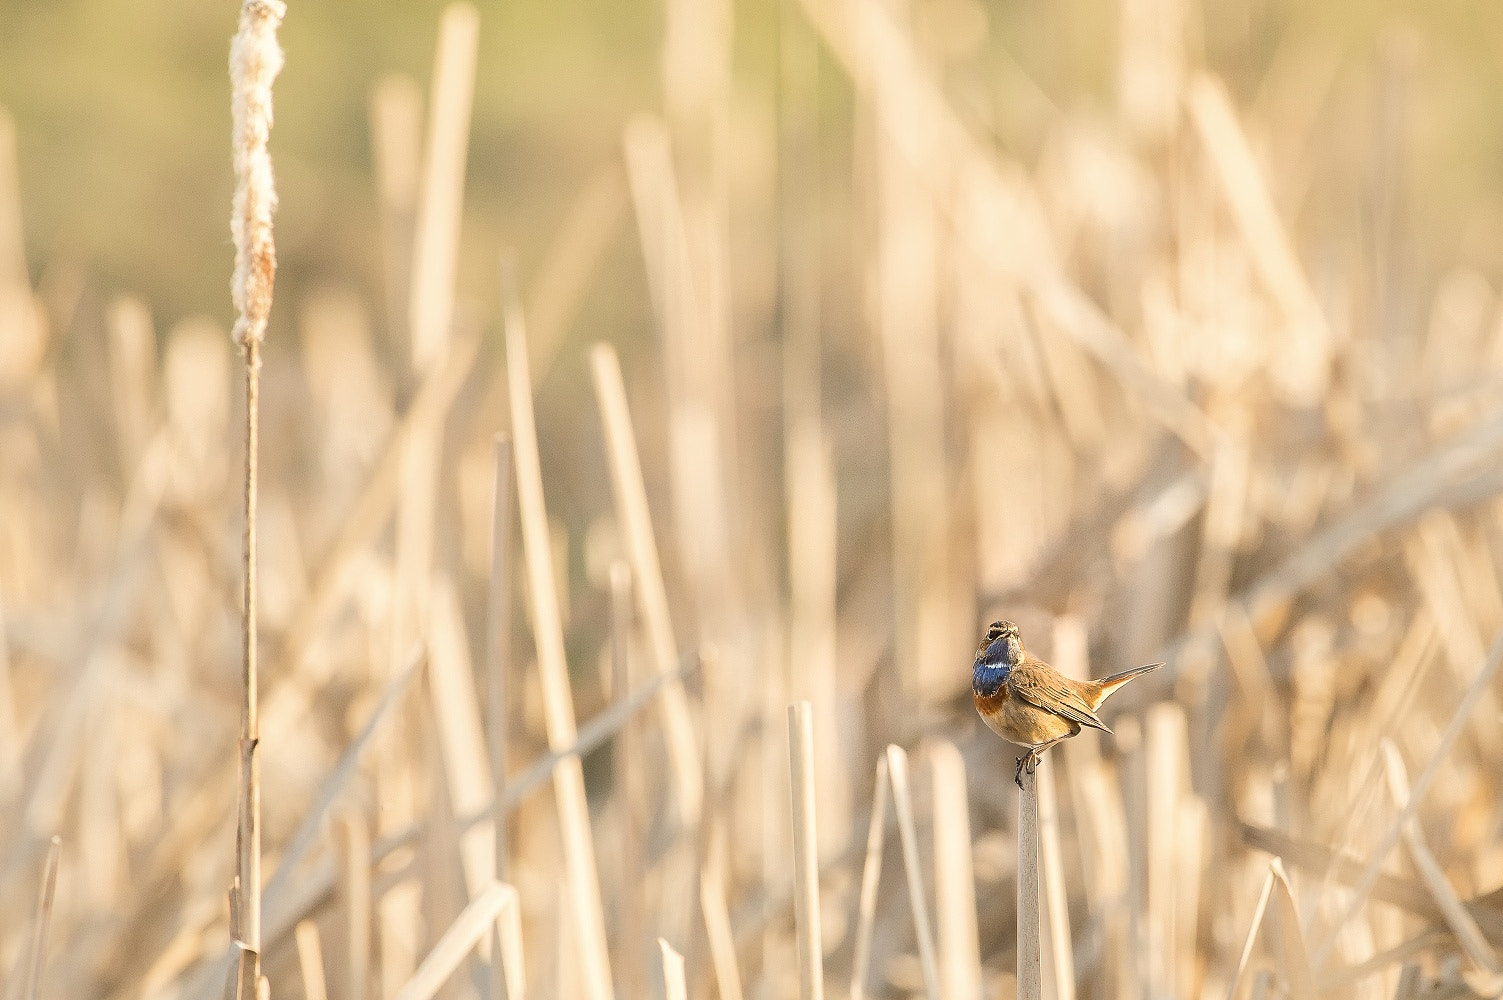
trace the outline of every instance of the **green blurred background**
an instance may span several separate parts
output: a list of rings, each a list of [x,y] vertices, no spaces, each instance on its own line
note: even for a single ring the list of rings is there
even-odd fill
[[[130,290],[150,301],[162,327],[186,313],[205,312],[228,324],[230,263],[227,48],[239,5],[195,0],[6,0],[0,7],[0,100],[17,118],[26,235],[34,280],[55,267],[81,271],[106,294]],[[1496,274],[1503,254],[1492,235],[1503,218],[1503,6],[1486,0],[1408,3],[1211,1],[1193,17],[1191,53],[1224,76],[1241,102],[1254,103],[1279,56],[1306,47],[1340,54],[1340,72],[1311,129],[1308,192],[1294,214],[1301,229],[1366,227],[1375,156],[1370,135],[1386,73],[1404,75],[1400,207],[1419,275],[1459,258]],[[503,243],[517,246],[526,277],[581,184],[618,152],[621,125],[632,112],[662,105],[658,74],[663,15],[660,5],[583,0],[484,2],[470,151],[460,295],[490,299],[493,255]],[[282,33],[288,64],[277,84],[277,120],[272,142],[282,202],[277,224],[283,307],[313,280],[339,279],[381,300],[367,106],[371,85],[383,74],[403,71],[427,88],[441,4],[293,0]],[[946,62],[958,104],[985,123],[1002,144],[1032,162],[1047,131],[1049,109],[1109,108],[1113,99],[1116,3],[1109,0],[913,0],[918,25],[981,15],[986,34]],[[776,107],[778,0],[736,5],[737,100],[768,117]],[[846,134],[844,79],[827,59],[823,76],[835,109],[822,122],[826,134]],[[626,266],[636,241],[617,238],[611,261]],[[1019,114],[1031,101],[1047,110]]]

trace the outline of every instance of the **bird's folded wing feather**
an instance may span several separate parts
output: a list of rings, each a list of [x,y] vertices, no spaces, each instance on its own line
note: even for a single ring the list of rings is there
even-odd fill
[[[1019,696],[1038,707],[1084,726],[1111,733],[1110,729],[1097,717],[1082,695],[1067,685],[1029,671],[1015,669],[1009,677],[1008,686]]]

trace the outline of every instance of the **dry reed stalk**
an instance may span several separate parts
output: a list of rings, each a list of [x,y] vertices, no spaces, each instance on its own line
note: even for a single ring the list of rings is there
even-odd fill
[[[301,921],[295,929],[296,950],[304,991],[305,1000],[327,1000],[328,996],[321,939],[317,925],[311,921]]]
[[[534,632],[548,741],[555,753],[567,749],[577,735],[563,636],[540,467],[523,315],[514,295],[506,303],[505,331],[518,495],[524,558],[532,600]],[[613,992],[582,766],[577,756],[559,761],[553,776],[569,884],[569,900],[576,934],[584,992],[588,1000],[608,1000]]]
[[[1208,821],[1208,811],[1204,802],[1192,793],[1187,793],[1177,806],[1177,833],[1181,867],[1178,873],[1175,921],[1177,966],[1172,971],[1176,988],[1180,995],[1189,996],[1199,994],[1198,924]]]
[[[492,774],[488,763],[480,709],[458,595],[447,579],[435,581],[432,598],[428,666],[429,691],[449,799],[456,816],[484,812],[495,798]],[[496,837],[492,823],[482,822],[461,833],[460,853],[469,899],[475,898],[495,880]]]
[[[491,525],[491,555],[486,608],[487,741],[492,788],[491,819],[493,838],[493,870],[498,880],[509,878],[508,822],[502,804],[505,799],[509,734],[508,698],[511,651],[513,481],[514,461],[510,435],[500,434],[494,440],[494,472]],[[492,942],[491,993],[493,1000],[508,1000],[513,995],[507,985],[505,973],[512,968],[500,960],[502,944],[499,933]]]
[[[239,887],[239,933],[251,956],[250,996],[244,995],[246,979],[240,979],[243,1000],[259,993],[259,954],[261,947],[261,835],[257,636],[257,529],[260,350],[271,308],[276,262],[271,223],[276,200],[271,158],[266,146],[272,124],[272,85],[284,62],[275,32],[287,10],[282,0],[244,0],[230,56],[232,91],[233,148],[236,185],[231,217],[231,231],[237,255],[231,289],[238,316],[232,335],[244,352],[245,393],[244,520],[242,555],[242,602],[243,701],[240,748],[240,788],[236,875]]]
[[[611,346],[599,343],[591,350],[591,365],[597,400],[605,430],[618,521],[624,534],[637,597],[647,629],[657,673],[665,675],[677,668],[678,653],[633,429],[617,354]],[[660,707],[675,779],[681,821],[688,830],[698,825],[703,800],[703,779],[688,702],[681,685],[674,684],[665,689]]]
[[[787,712],[792,826],[794,854],[795,908],[801,1000],[823,1000],[823,948],[821,924],[814,746],[812,709],[808,702],[802,701],[789,706]]]
[[[155,403],[156,347],[151,315],[144,303],[132,297],[119,297],[111,303],[107,319],[109,342],[110,381],[116,439],[122,472],[127,481],[132,477],[147,448],[156,423]]]
[[[1189,5],[1182,0],[1150,0],[1146,2],[1123,0],[1117,6],[1119,16],[1117,77],[1119,108],[1122,116],[1140,139],[1150,143],[1161,143],[1173,137],[1178,127],[1186,55],[1185,32]]]
[[[44,966],[47,934],[54,903],[61,848],[61,838],[55,835],[51,839],[44,864],[32,929],[31,943],[27,953],[25,977],[21,994],[22,1000],[37,1000]]]
[[[9,806],[22,789],[22,767],[24,748],[17,723],[16,706],[10,655],[10,640],[7,632],[4,600],[0,600],[0,803]]]
[[[1486,939],[1476,921],[1466,909],[1430,849],[1417,818],[1412,815],[1403,825],[1403,836],[1418,874],[1431,894],[1473,968],[1466,973],[1467,981],[1479,996],[1496,996],[1503,992],[1503,966],[1496,951]],[[1408,776],[1402,757],[1392,740],[1384,737],[1381,746],[1387,783],[1396,808],[1406,810],[1410,799]]]
[[[447,5],[441,18],[430,99],[429,126],[414,228],[408,322],[411,339],[411,363],[416,372],[430,372],[442,359],[450,338],[472,98],[479,25],[478,11],[472,4],[461,2]]]
[[[1352,897],[1328,930],[1326,938],[1315,951],[1312,961],[1313,967],[1320,968],[1342,928],[1364,904],[1380,874],[1382,865],[1402,835],[1403,825],[1412,818],[1449,752],[1458,739],[1503,661],[1503,634],[1494,641],[1486,660],[1470,685],[1443,732],[1426,765],[1414,783],[1407,802],[1387,828],[1359,878],[1355,881]]]
[[[941,740],[930,744],[927,749],[931,772],[932,794],[937,945],[942,995],[953,1000],[982,1000],[982,976],[972,858],[972,843],[964,759],[953,743]]]
[[[1047,935],[1045,939],[1049,962],[1043,971],[1043,977],[1052,987],[1050,994],[1057,1000],[1075,1000],[1075,965],[1060,835],[1058,808],[1053,769],[1048,757],[1040,761],[1036,776],[1038,799],[1039,847]]]
[[[1267,873],[1250,921],[1227,994],[1227,1000],[1237,1000],[1238,990],[1246,973],[1255,943],[1265,915],[1267,906],[1273,892],[1275,877],[1272,866],[1275,859]]]
[[[475,898],[443,932],[411,978],[396,992],[394,1000],[432,1000],[469,953],[502,917],[505,911],[519,906],[516,890],[505,883],[494,882]]]
[[[788,495],[788,554],[791,614],[790,633],[790,662],[800,666],[794,673],[792,695],[809,700],[814,712],[818,757],[827,764],[816,773],[820,810],[821,858],[827,859],[845,847],[851,835],[851,796],[847,774],[849,767],[847,747],[842,739],[837,671],[837,512],[836,479],[830,443],[817,414],[803,418],[785,434],[785,477]]]
[[[422,95],[418,83],[406,75],[394,74],[381,78],[372,89],[369,110],[373,165],[381,230],[388,324],[399,352],[404,346],[410,355],[408,324],[414,228],[420,176],[422,107]]]
[[[1149,950],[1147,966],[1153,979],[1153,988],[1160,992],[1171,992],[1177,962],[1175,948],[1179,937],[1176,932],[1177,880],[1182,869],[1188,862],[1181,854],[1177,836],[1179,808],[1188,772],[1188,725],[1184,710],[1176,703],[1159,703],[1150,708],[1146,720],[1146,739],[1149,772],[1146,809],[1147,815],[1148,865],[1147,873]]]
[[[726,834],[723,824],[715,822],[709,833],[709,844],[700,880],[700,899],[717,987],[720,1000],[742,1000],[743,994],[732,928],[727,907],[725,881],[727,862]]]
[[[635,771],[638,765],[631,723],[627,722],[618,730],[612,750],[615,807],[617,811],[617,836],[620,846],[617,945],[617,981],[624,996],[635,995],[645,980],[642,967],[643,949],[642,931],[647,925],[640,892],[634,891],[643,884],[644,869],[635,805],[638,797]],[[628,699],[632,690],[629,650],[632,615],[631,569],[623,560],[615,560],[610,569],[611,617],[610,649],[612,673],[612,691],[618,704]]]
[[[877,763],[857,913],[857,922],[854,941],[850,1000],[866,1000],[866,980],[870,965],[872,936],[874,932],[885,832],[888,786],[889,782],[887,758],[884,754]]]
[[[1037,775],[1035,770],[1024,768],[1021,776],[1022,786],[1019,794],[1016,929],[1016,1000],[1042,1000],[1042,975],[1039,900],[1039,825]]]
[[[886,773],[892,789],[894,809],[897,817],[911,911],[920,958],[920,965],[928,1000],[938,1000],[941,996],[937,957],[927,906],[927,898],[923,882],[916,821],[909,779],[908,756],[900,746],[889,745],[885,754]]]
[[[1271,372],[1276,386],[1295,404],[1308,405],[1322,398],[1328,379],[1332,347],[1324,316],[1302,268],[1222,83],[1204,74],[1191,83],[1186,102],[1229,207],[1261,281],[1282,313],[1287,328]]]
[[[1418,1000],[1423,994],[1423,977],[1421,967],[1413,963],[1406,963],[1402,969],[1394,995],[1393,1000]]]
[[[662,965],[664,1000],[687,1000],[687,989],[685,979],[684,958],[661,936],[658,940]]]
[[[336,823],[345,909],[345,950],[348,972],[343,984],[349,1000],[367,1000],[370,964],[372,901],[372,849],[369,823],[364,815],[354,810],[347,810],[338,815]]]
[[[1274,859],[1269,867],[1273,881],[1272,906],[1276,924],[1276,942],[1283,968],[1287,993],[1291,1000],[1315,1000],[1317,993],[1293,894],[1288,878],[1279,859]]]

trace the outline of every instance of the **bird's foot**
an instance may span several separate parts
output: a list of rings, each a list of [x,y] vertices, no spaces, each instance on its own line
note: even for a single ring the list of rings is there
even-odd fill
[[[1021,791],[1024,787],[1021,778],[1025,768],[1029,774],[1033,774],[1039,761],[1039,751],[1035,748],[1031,748],[1022,756],[1017,759],[1015,771],[1015,782]]]

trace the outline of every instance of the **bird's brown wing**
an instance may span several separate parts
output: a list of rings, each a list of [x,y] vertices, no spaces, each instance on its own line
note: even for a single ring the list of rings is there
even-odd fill
[[[1008,687],[1020,697],[1038,707],[1084,726],[1108,733],[1112,732],[1095,714],[1083,696],[1068,679],[1026,666],[1021,665],[1012,670],[1007,681]]]

